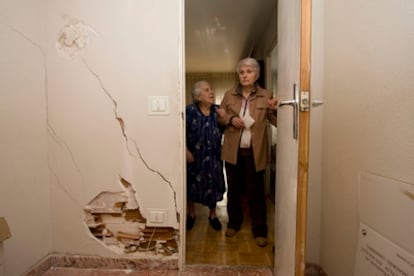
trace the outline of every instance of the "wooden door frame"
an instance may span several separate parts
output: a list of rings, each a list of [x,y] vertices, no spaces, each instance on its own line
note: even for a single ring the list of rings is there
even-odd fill
[[[309,111],[300,111],[299,116],[298,156],[297,209],[295,260],[295,276],[301,276],[305,275],[305,262],[306,242],[307,206],[308,184],[309,154],[309,134],[310,120]],[[311,60],[311,11],[312,0],[301,0],[301,25],[300,30],[301,34],[300,49],[300,91],[308,91],[310,100],[310,82]]]

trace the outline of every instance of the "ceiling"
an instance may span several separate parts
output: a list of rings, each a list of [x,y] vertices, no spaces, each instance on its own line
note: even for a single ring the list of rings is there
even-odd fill
[[[263,36],[272,17],[276,12],[276,0],[185,0],[185,26],[186,72],[234,72],[236,64],[238,60],[251,54],[259,45],[263,39]]]

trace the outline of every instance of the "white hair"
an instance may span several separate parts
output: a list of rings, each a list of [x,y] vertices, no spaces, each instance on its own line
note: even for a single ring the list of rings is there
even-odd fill
[[[260,66],[257,60],[253,58],[249,57],[248,57],[239,61],[236,67],[236,72],[239,73],[242,66],[248,66],[252,67],[255,71],[258,77],[260,73]]]
[[[204,84],[206,84],[210,86],[209,82],[208,82],[204,80],[199,80],[201,81],[197,81],[193,86],[192,93],[193,102],[196,103],[199,101],[197,99],[201,92],[202,92],[201,87]]]

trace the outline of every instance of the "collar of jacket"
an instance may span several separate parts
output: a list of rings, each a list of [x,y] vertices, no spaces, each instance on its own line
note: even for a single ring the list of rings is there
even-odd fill
[[[236,86],[236,90],[235,92],[241,96],[242,95],[243,87],[242,88],[241,84],[239,84]],[[254,85],[254,88],[252,90],[252,94],[256,93],[258,89],[259,86],[258,86],[256,82]]]
[[[258,97],[263,96],[258,93],[260,90],[261,89],[257,83],[255,83],[255,85],[251,93],[251,96],[249,97]],[[242,97],[242,88],[241,84],[238,84],[235,89],[233,93],[233,95],[237,95]]]

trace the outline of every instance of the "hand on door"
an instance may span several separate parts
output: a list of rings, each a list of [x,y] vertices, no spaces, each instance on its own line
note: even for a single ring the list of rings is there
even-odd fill
[[[270,109],[276,110],[279,106],[279,102],[277,98],[272,98],[268,100],[268,104]]]

